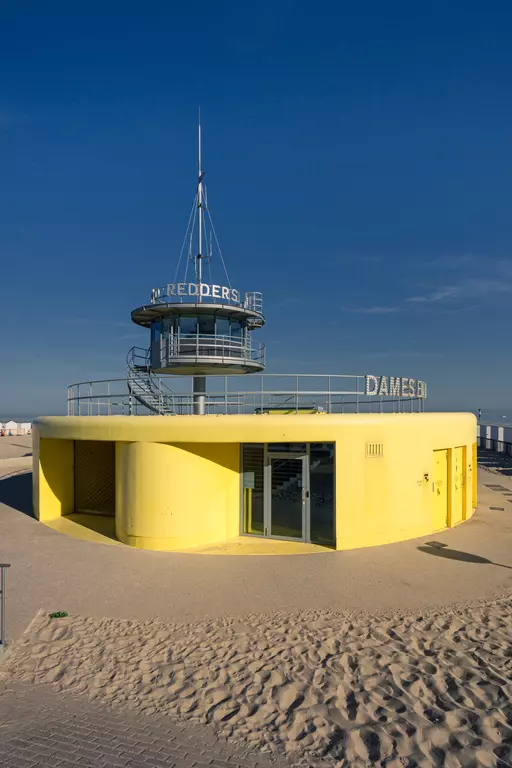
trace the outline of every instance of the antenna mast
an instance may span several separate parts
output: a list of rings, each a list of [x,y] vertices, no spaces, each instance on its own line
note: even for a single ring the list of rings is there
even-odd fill
[[[198,205],[198,254],[196,260],[196,277],[199,284],[201,286],[202,278],[202,244],[203,236],[202,232],[203,228],[203,210],[202,199],[203,195],[202,182],[203,175],[201,168],[201,130],[200,109],[199,111],[198,134],[198,189],[197,193]],[[199,295],[199,300],[201,303],[201,295]]]

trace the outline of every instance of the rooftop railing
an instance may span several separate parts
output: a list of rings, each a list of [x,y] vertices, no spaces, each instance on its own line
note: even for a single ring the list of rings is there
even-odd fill
[[[208,376],[205,397],[206,414],[258,414],[314,412],[319,413],[388,413],[423,412],[425,399],[414,396],[384,397],[365,395],[365,375],[250,374],[238,376]],[[192,376],[154,376],[141,369],[141,376],[147,375],[146,387],[140,386],[136,392],[133,378],[90,381],[73,384],[68,387],[68,415],[151,415],[160,397],[162,403],[161,413],[170,413],[170,407],[173,415],[188,415],[194,412],[194,399],[192,391]],[[144,405],[144,391],[148,391],[156,392],[156,401],[147,393],[151,408]]]

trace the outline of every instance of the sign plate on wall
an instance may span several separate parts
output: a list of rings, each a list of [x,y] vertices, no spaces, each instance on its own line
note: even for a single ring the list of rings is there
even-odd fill
[[[254,489],[255,487],[255,473],[253,472],[244,472],[243,475],[243,488],[247,488]]]

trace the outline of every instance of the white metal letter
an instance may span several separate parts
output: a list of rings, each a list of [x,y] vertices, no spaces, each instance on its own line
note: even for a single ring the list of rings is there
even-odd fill
[[[380,395],[378,396],[387,396],[389,395],[388,384],[388,380],[386,376],[381,376],[378,394]]]
[[[376,376],[370,375],[366,375],[365,380],[365,395],[373,396],[377,395],[378,389],[378,380]],[[371,385],[374,385],[372,390]]]
[[[390,377],[390,381],[389,392],[390,396],[400,397],[400,377]]]

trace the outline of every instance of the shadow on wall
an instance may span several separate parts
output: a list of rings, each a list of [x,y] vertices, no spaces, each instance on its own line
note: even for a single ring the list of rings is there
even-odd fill
[[[451,549],[444,543],[432,541],[434,542],[428,542],[423,546],[416,547],[419,551],[442,558],[464,562],[479,564],[488,564],[508,569],[512,569],[512,566],[495,563],[486,558],[473,554]]]
[[[0,480],[0,502],[9,506],[31,517],[34,517],[33,513],[32,494],[32,472],[25,472],[18,474],[9,476]]]

